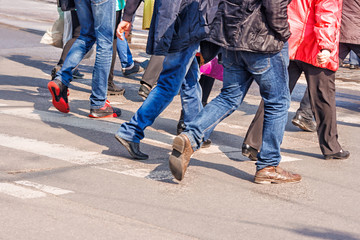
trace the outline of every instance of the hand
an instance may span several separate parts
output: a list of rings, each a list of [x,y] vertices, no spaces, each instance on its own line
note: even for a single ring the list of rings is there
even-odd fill
[[[328,63],[330,59],[330,51],[325,49],[323,50],[321,50],[317,55],[317,61],[320,65]]]
[[[126,21],[121,21],[118,26],[116,32],[117,37],[122,40],[124,40],[125,39],[123,34],[125,31],[125,37],[127,37],[131,29],[131,23]]]

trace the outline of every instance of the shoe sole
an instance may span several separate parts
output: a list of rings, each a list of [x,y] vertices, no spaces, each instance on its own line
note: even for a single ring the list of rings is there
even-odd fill
[[[348,156],[344,157],[332,157],[334,156],[329,157],[325,157],[325,160],[345,160],[349,158],[350,157],[350,153]]]
[[[116,140],[122,144],[126,149],[132,157],[133,158],[139,160],[147,160],[148,158],[149,157],[144,158],[146,157],[142,158],[137,156],[133,154],[128,143],[123,139],[117,135],[115,135]]]
[[[120,91],[109,91],[108,89],[107,95],[124,95],[125,91],[125,89],[124,89]]]
[[[93,118],[115,118],[119,117],[118,114],[114,113],[111,113],[111,114],[103,116],[101,116],[89,114],[88,117]]]
[[[255,178],[254,182],[258,184],[270,184],[274,183],[274,184],[291,183],[296,183],[301,182],[301,178],[300,180],[288,181],[279,180],[269,179],[259,178]]]
[[[65,102],[65,100],[61,97],[59,96],[60,92],[60,89],[57,84],[53,82],[49,82],[48,85],[48,89],[52,95],[52,102],[55,108],[59,110],[60,112],[67,113],[69,112],[69,104]],[[59,101],[56,100],[56,98],[59,98]]]
[[[121,110],[116,108],[114,108],[113,107],[113,111],[114,111],[114,112],[104,116],[89,114],[88,117],[93,118],[116,118],[121,116]],[[115,112],[114,110],[116,109],[116,110]]]
[[[180,137],[176,137],[173,142],[173,150],[169,158],[169,166],[172,173],[175,178],[180,181],[184,178],[184,175],[182,166],[182,162],[180,158],[179,158],[184,151],[186,142],[185,141],[184,139]]]
[[[296,119],[292,119],[292,121],[293,125],[294,125],[305,131],[310,132],[314,132],[314,130],[308,128],[298,120]]]

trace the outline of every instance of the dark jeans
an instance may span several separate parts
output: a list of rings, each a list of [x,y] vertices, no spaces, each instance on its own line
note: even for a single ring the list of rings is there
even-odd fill
[[[308,92],[312,111],[314,115],[317,126],[317,132],[321,151],[325,155],[334,154],[340,151],[341,147],[338,140],[336,117],[335,86],[335,72],[327,69],[319,68],[309,64],[299,61],[290,61],[289,70],[289,88],[291,93],[295,86],[302,72],[304,71],[309,90]],[[264,111],[264,105],[262,100],[257,112],[249,128],[245,138],[243,142],[259,150],[261,148],[263,127]]]
[[[211,131],[224,119],[234,112],[242,102],[252,82],[255,80],[259,86],[261,95],[264,100],[264,107],[266,110],[264,117],[264,133],[263,146],[258,156],[258,160],[256,164],[258,170],[268,166],[277,166],[281,159],[280,148],[285,128],[290,99],[288,84],[288,74],[287,69],[289,61],[288,50],[288,44],[285,44],[281,52],[272,54],[259,53],[240,51],[233,51],[222,49],[223,63],[224,69],[223,76],[223,86],[219,95],[208,104],[204,108],[186,127],[183,133],[189,138],[193,150],[199,149],[206,134]]]

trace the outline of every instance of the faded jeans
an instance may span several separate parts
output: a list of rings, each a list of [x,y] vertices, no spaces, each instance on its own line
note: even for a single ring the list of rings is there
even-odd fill
[[[212,130],[216,125],[236,110],[242,102],[254,79],[260,87],[260,92],[265,104],[265,113],[262,148],[258,155],[257,170],[261,169],[268,166],[277,166],[281,160],[280,149],[287,120],[288,109],[290,104],[290,96],[288,84],[288,73],[287,69],[289,62],[287,42],[281,52],[274,54],[268,54],[239,51],[231,51],[222,49],[223,63],[224,68],[223,87],[219,95],[204,107],[204,108],[191,123],[189,123],[183,133],[188,137],[194,150],[200,148],[202,140],[207,132]]]
[[[60,71],[57,72],[56,79],[60,79],[67,87],[72,80],[72,71],[80,62],[86,54],[92,47],[95,42],[97,43],[96,52],[96,58],[92,76],[92,92],[90,98],[90,104],[92,109],[97,109],[103,107],[107,98],[107,83],[112,57],[112,47],[115,24],[115,1],[111,0],[75,0],[75,5],[77,10],[77,14],[81,27],[80,35],[74,43],[71,48]]]

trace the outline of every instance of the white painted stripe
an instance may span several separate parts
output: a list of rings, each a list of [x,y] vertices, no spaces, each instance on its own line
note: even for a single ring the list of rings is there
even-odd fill
[[[102,153],[84,151],[74,148],[68,147],[58,144],[52,144],[45,142],[21,137],[11,136],[3,134],[0,134],[0,145],[6,147],[20,150],[40,155],[65,161],[72,163],[81,165],[88,164],[96,164],[107,163],[115,161],[117,158],[100,154]]]
[[[84,118],[81,116],[67,115],[56,112],[43,111],[35,110],[32,108],[14,108],[12,109],[1,109],[0,112],[1,113],[29,119],[40,120],[46,122],[52,122],[74,127],[85,129],[94,130],[100,131],[106,133],[115,134],[120,126],[120,124],[118,123],[107,122],[103,120],[96,119]],[[166,147],[170,149],[174,136],[170,134],[158,133],[156,131],[152,131],[153,138],[159,139],[157,140],[146,138],[141,142],[154,146],[159,146]],[[145,135],[148,131],[150,130],[146,130]]]
[[[38,191],[36,191],[26,188],[10,183],[0,183],[0,193],[2,193],[15,197],[23,199],[28,199],[44,197],[46,196],[46,193]]]
[[[50,144],[34,140],[9,136],[0,134],[0,145],[35,153],[77,164],[95,164],[112,162],[117,160],[116,158],[104,155],[94,152],[87,152],[57,144]],[[61,113],[35,110],[31,108],[16,108],[12,109],[4,109],[0,110],[0,113],[33,119],[41,120],[47,122],[53,122],[80,128],[99,131],[114,134],[120,125],[115,123],[84,118],[78,116],[59,114]],[[151,133],[153,138],[165,140],[166,142],[156,140],[154,139],[146,138],[141,142],[154,146],[161,146],[170,150],[172,147],[172,142],[174,135],[152,131]],[[231,152],[237,152],[241,149],[224,146],[219,146],[212,144],[213,145],[206,149],[201,149],[201,152],[205,154],[211,154]],[[285,156],[284,161],[295,161],[299,159],[293,159]]]
[[[282,154],[281,156],[282,156],[281,162],[286,162],[299,161],[303,159],[301,159],[288,156]]]
[[[156,181],[163,180],[170,180],[174,178],[171,173],[169,169],[169,171],[162,170],[156,171],[149,169],[133,169],[121,170],[121,171],[108,168],[105,167],[93,166],[93,168],[99,169],[103,170],[120,174],[122,174],[135,177],[151,179],[152,180],[158,180]]]
[[[15,181],[15,183],[21,185],[30,187],[35,188],[43,192],[44,192],[55,195],[61,195],[71,193],[73,193],[73,191],[63,189],[55,187],[45,185],[33,182],[27,181]]]
[[[7,106],[9,105],[0,103],[0,107]]]

